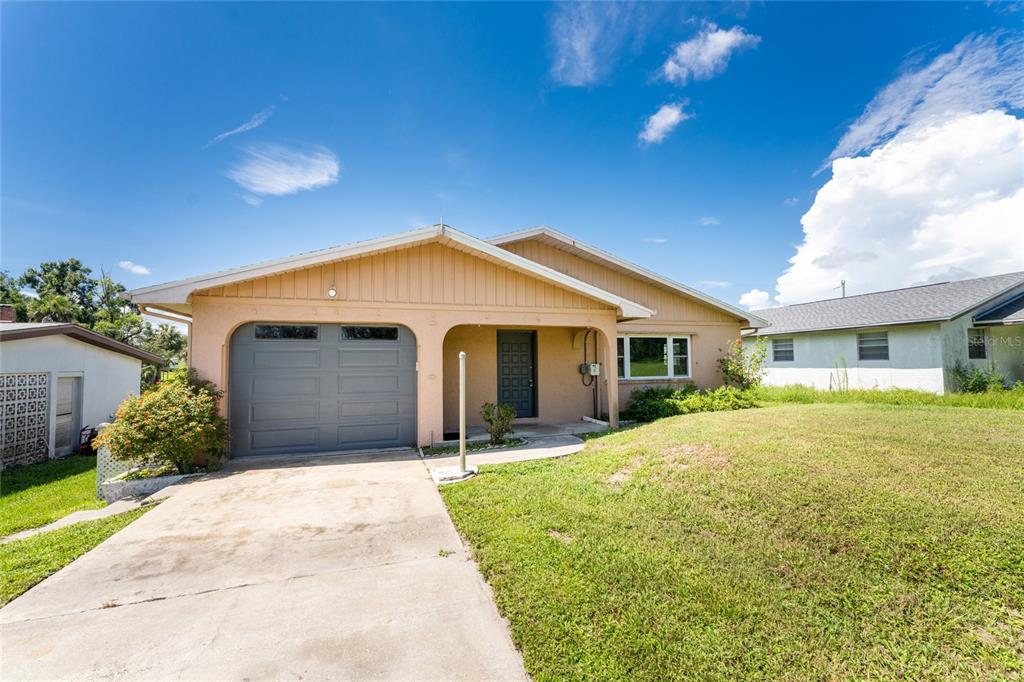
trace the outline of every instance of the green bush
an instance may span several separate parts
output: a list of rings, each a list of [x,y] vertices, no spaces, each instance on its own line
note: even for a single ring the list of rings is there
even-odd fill
[[[1002,390],[1006,382],[1005,378],[994,366],[984,367],[973,367],[957,361],[950,369],[953,380],[959,391],[967,393],[982,393],[990,391]]]
[[[502,444],[512,432],[512,423],[517,415],[514,406],[507,404],[497,404],[486,402],[481,407],[481,415],[487,426],[491,444],[496,445]]]
[[[211,384],[197,380],[193,374],[184,373],[161,382],[141,396],[131,396],[119,406],[114,422],[99,435],[97,446],[107,446],[114,459],[145,466],[171,464],[182,474],[192,472],[198,463],[205,461],[207,465],[217,464],[226,454],[228,446],[228,430],[226,420],[218,414],[217,401],[221,393]]]
[[[764,366],[767,354],[767,339],[759,338],[750,345],[745,346],[741,338],[731,342],[725,353],[718,361],[719,368],[727,385],[731,385],[743,390],[752,388],[761,384],[766,371]]]
[[[690,383],[680,389],[651,387],[634,391],[627,407],[623,412],[623,418],[639,422],[648,422],[667,417],[693,413],[745,409],[757,406],[751,392],[728,386],[702,392]]]

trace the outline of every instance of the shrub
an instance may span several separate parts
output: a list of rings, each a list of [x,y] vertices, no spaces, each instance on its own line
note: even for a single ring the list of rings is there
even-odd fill
[[[994,366],[984,367],[972,367],[961,362],[957,361],[950,371],[954,382],[959,391],[969,393],[981,393],[1003,389],[1005,385],[1005,378]]]
[[[741,339],[737,339],[730,344],[725,353],[718,361],[719,368],[727,385],[732,385],[744,390],[759,386],[763,379],[765,372],[764,364],[767,356],[767,339],[759,338],[752,344],[746,347]]]
[[[699,391],[691,383],[682,389],[661,388],[653,387],[637,390],[632,393],[629,404],[623,414],[624,418],[639,422],[647,422],[667,417],[691,413],[745,409],[757,406],[751,392],[727,386],[708,391]]]
[[[113,458],[144,466],[171,464],[182,474],[192,472],[198,463],[204,459],[210,464],[215,464],[226,454],[228,445],[227,421],[217,412],[217,402],[220,392],[207,382],[193,382],[194,374],[186,373],[182,376],[159,382],[155,387],[138,397],[131,396],[119,406],[114,422],[98,436],[98,445],[108,447]]]
[[[481,407],[481,415],[487,426],[491,444],[497,445],[503,443],[512,432],[512,422],[517,417],[515,408],[509,404],[497,404],[486,402]]]

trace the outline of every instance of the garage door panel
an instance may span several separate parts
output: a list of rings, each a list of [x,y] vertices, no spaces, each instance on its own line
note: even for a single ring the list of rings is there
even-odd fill
[[[269,454],[292,450],[299,448],[308,451],[312,451],[318,448],[320,444],[320,429],[316,427],[308,427],[306,428],[258,430],[249,431],[250,438],[249,443],[252,454]]]
[[[319,338],[256,338],[253,322],[238,329],[231,339],[229,407],[233,456],[303,453],[399,446],[416,442],[416,338],[405,327],[398,327],[398,334],[369,332],[347,337],[341,331],[341,325],[319,324]],[[355,329],[364,333],[366,325]]]

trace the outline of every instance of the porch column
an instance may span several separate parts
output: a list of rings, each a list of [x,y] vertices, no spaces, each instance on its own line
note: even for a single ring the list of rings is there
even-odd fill
[[[417,339],[417,445],[428,446],[435,442],[443,439],[443,344],[447,328],[435,323],[417,326],[413,329]]]
[[[619,398],[617,368],[617,348],[616,344],[617,334],[617,327],[613,326],[609,329],[601,328],[601,336],[605,339],[604,360],[603,366],[605,371],[608,415],[610,427],[614,428],[618,427],[619,411]]]

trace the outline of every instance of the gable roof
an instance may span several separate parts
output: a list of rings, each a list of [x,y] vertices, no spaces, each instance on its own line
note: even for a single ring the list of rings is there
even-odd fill
[[[72,323],[0,323],[0,342],[56,335],[64,335],[94,346],[135,358],[149,364],[162,365],[166,362],[164,358],[127,344],[115,340],[93,331]]]
[[[1024,285],[1024,271],[966,280],[925,285],[753,311],[759,316],[768,320],[772,326],[757,332],[762,335],[894,325],[951,320],[987,304]]]
[[[305,253],[255,264],[133,290],[128,295],[132,301],[139,304],[162,304],[177,312],[184,312],[190,304],[190,296],[197,291],[329,262],[362,256],[398,248],[437,242],[455,245],[478,256],[615,307],[623,319],[648,318],[654,313],[649,308],[564,274],[443,224],[439,224],[406,232]]]
[[[768,322],[752,312],[727,303],[698,290],[670,279],[598,248],[587,244],[546,225],[540,225],[535,227],[495,236],[487,239],[490,244],[500,245],[536,238],[543,242],[571,252],[587,260],[597,262],[634,277],[656,284],[697,300],[736,317],[746,323],[745,327],[752,328],[767,326]]]

